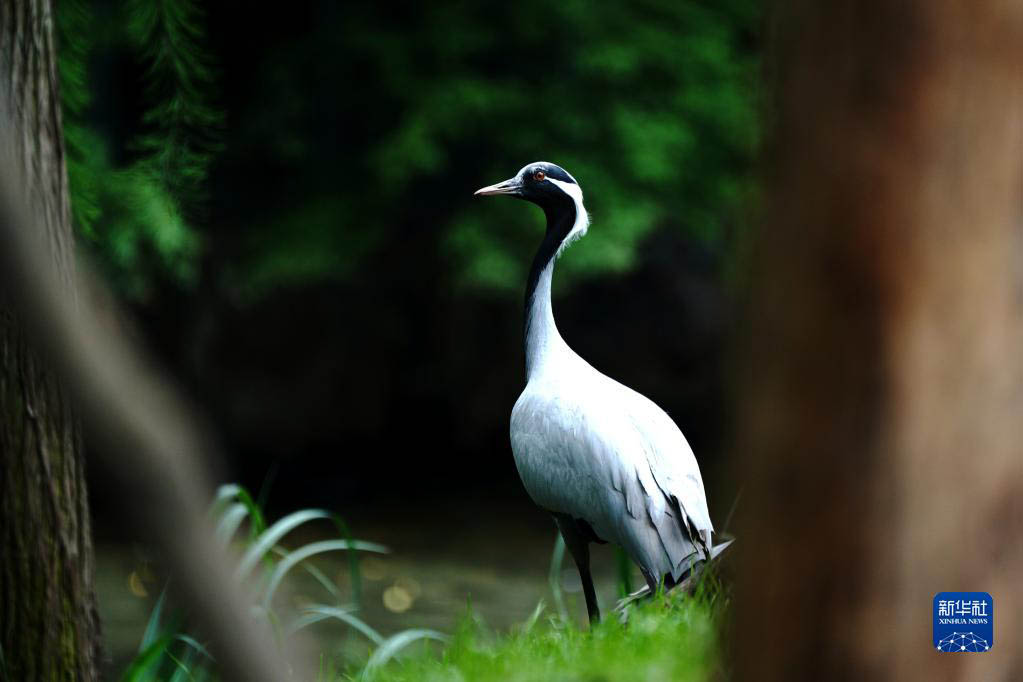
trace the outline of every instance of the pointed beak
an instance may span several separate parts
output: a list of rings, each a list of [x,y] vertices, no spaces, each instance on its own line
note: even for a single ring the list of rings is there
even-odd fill
[[[508,180],[479,189],[475,192],[473,196],[483,196],[504,195],[519,196],[521,191],[521,185],[516,177]]]

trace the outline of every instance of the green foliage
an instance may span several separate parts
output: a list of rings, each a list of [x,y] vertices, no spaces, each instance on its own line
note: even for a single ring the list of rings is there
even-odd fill
[[[98,180],[90,166],[102,144],[94,132],[85,125],[85,117],[93,98],[88,83],[88,61],[92,52],[96,27],[93,13],[84,0],[69,0],[59,4],[57,16],[60,44],[58,65],[60,78],[67,167],[72,198],[72,210],[80,235],[93,236],[92,228],[100,214]]]
[[[201,214],[209,165],[219,148],[216,138],[222,115],[209,104],[213,73],[203,48],[202,16],[191,0],[131,1],[110,17],[99,18],[93,5],[83,0],[72,0],[58,4],[59,58],[64,116],[64,129],[73,220],[78,234],[121,290],[133,298],[145,298],[156,278],[167,277],[180,284],[193,283],[201,241],[193,223]],[[141,132],[118,151],[119,137],[91,119],[94,98],[90,82],[90,68],[97,52],[108,52],[126,45],[134,49],[139,62],[146,65],[144,80],[147,106],[139,122]],[[114,156],[124,156],[124,161],[114,162]]]
[[[167,193],[185,204],[193,205],[205,192],[204,185],[212,159],[221,146],[215,134],[222,123],[223,114],[209,103],[214,77],[210,59],[201,46],[205,39],[202,12],[191,0],[127,0],[127,38],[147,65],[144,81],[149,107],[141,118],[146,130],[134,143],[142,157],[138,164],[164,185]]]
[[[565,165],[581,182],[595,225],[562,265],[559,281],[634,267],[639,246],[656,230],[676,230],[727,248],[740,239],[745,206],[755,191],[751,171],[759,140],[756,36],[760,14],[757,0],[648,0],[632,3],[547,2],[540,0],[492,4],[438,3],[400,8],[369,3],[314,3],[300,29],[291,28],[305,12],[288,10],[280,40],[246,40],[238,35],[217,35],[217,61],[231,64],[229,101],[233,124],[228,128],[211,92],[217,79],[204,46],[203,16],[194,0],[120,0],[119,11],[98,17],[102,1],[71,0],[59,5],[65,122],[74,216],[80,233],[123,290],[142,298],[163,278],[179,285],[192,283],[205,243],[225,247],[216,266],[219,284],[251,300],[275,289],[331,279],[380,281],[380,264],[406,248],[422,262],[438,262],[446,283],[508,292],[520,289],[543,220],[538,212],[509,201],[475,201],[472,190],[510,175],[527,162],[542,159]],[[97,55],[131,54],[140,74],[137,82],[97,85]],[[228,207],[217,226],[205,222],[211,164],[219,158],[217,205]],[[144,96],[127,94],[141,83]]]
[[[561,265],[559,280],[634,267],[638,247],[655,229],[676,230],[725,246],[742,222],[759,135],[756,107],[757,56],[754,40],[760,4],[752,0],[709,3],[696,0],[603,4],[526,0],[494,4],[436,3],[402,10],[369,4],[347,5],[329,14],[296,44],[269,53],[251,67],[266,78],[250,104],[260,106],[248,128],[232,131],[234,149],[254,149],[252,163],[271,162],[288,185],[279,202],[261,201],[238,221],[246,227],[247,249],[231,269],[231,283],[256,296],[275,287],[328,278],[380,280],[380,255],[392,256],[405,244],[423,260],[435,258],[455,284],[511,292],[520,289],[543,222],[538,210],[507,200],[473,200],[475,188],[508,177],[529,161],[544,159],[566,166],[581,182],[595,225]]]
[[[441,7],[415,16],[411,42],[406,25],[377,16],[357,18],[342,41],[367,62],[369,74],[396,115],[369,156],[372,182],[388,193],[383,205],[401,208],[421,183],[433,188],[432,177],[456,178],[470,189],[509,177],[527,162],[543,159],[565,166],[582,183],[595,225],[560,267],[570,276],[632,268],[639,243],[656,228],[683,230],[711,240],[723,240],[750,186],[750,169],[759,136],[754,102],[755,56],[742,42],[757,18],[749,3],[716,4],[693,1],[602,4],[534,1],[470,8],[464,5]],[[442,215],[445,253],[459,268],[463,282],[490,287],[520,289],[540,229],[528,227],[527,209],[508,201],[476,202],[466,195],[453,198],[451,215]],[[534,208],[533,223],[542,220]]]

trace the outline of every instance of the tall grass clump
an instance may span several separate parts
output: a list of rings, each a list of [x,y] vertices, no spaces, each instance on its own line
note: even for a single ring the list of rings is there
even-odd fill
[[[370,675],[407,646],[419,640],[447,640],[444,634],[428,629],[411,629],[384,636],[358,616],[362,591],[357,559],[361,553],[388,553],[388,549],[380,544],[354,539],[340,517],[324,509],[305,509],[294,512],[270,524],[248,490],[236,485],[225,485],[219,489],[211,509],[218,541],[242,550],[234,573],[239,582],[255,582],[257,600],[252,606],[252,616],[267,621],[282,652],[296,633],[324,622],[340,623],[352,634],[365,640],[371,653],[366,661],[342,660],[335,654],[320,656],[318,680],[327,680]],[[122,676],[123,682],[182,682],[216,678],[216,652],[207,650],[199,633],[188,632],[187,614],[176,611],[168,612],[165,589],[154,605],[141,639],[138,652]],[[275,599],[286,580],[297,571],[302,571],[320,590],[322,602],[307,601],[297,607],[282,605],[283,599]],[[337,537],[310,543],[289,549],[280,543],[296,528],[317,520],[332,524]],[[330,552],[345,552],[349,557],[350,588],[345,592],[316,565],[312,559]]]

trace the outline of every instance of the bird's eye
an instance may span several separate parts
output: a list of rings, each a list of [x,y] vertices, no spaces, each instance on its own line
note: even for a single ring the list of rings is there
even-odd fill
[[[534,174],[533,178],[537,181],[543,181],[545,178],[545,173],[541,170],[537,170]]]

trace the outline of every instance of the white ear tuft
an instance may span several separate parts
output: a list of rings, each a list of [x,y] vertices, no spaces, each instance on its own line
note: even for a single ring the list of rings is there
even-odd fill
[[[578,184],[565,182],[548,177],[547,181],[555,184],[566,194],[571,197],[575,205],[576,213],[576,219],[572,228],[559,246],[556,257],[560,256],[565,249],[574,242],[583,237],[587,233],[590,222],[589,216],[583,204],[582,190]]]

